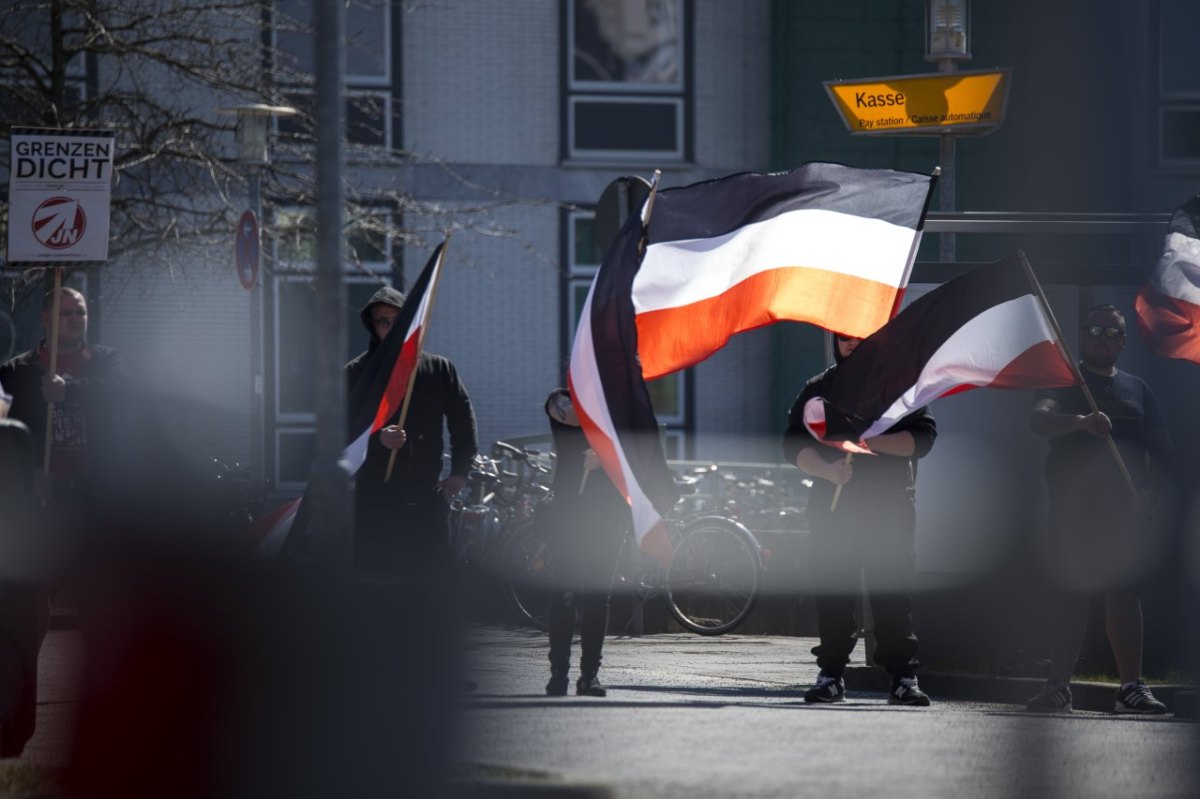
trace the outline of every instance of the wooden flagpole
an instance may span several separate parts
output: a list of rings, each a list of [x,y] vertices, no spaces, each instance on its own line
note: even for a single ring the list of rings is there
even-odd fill
[[[1101,413],[1075,359],[1071,354],[1066,344],[1060,327],[1051,309],[1038,280],[1023,250],[1018,250],[1018,256],[1038,299],[1041,307],[1056,336],[1056,342],[1079,383],[1088,404],[1094,413]],[[1106,434],[1105,439],[1109,449],[1117,464],[1136,502],[1140,497],[1126,464],[1110,434]]]
[[[661,169],[655,169],[651,183],[650,191],[646,201],[642,217],[644,228],[643,234],[639,241],[638,248],[639,258],[645,255],[646,243],[646,235],[661,175]],[[591,469],[585,468],[579,486],[578,495],[583,496]]]
[[[447,233],[439,258],[434,278],[429,287],[428,306],[418,340],[416,359],[409,377],[398,421],[396,426],[403,428],[406,418],[419,366],[419,359],[423,349],[423,343],[428,330],[428,323],[431,318],[437,287],[440,281],[445,254],[451,235]],[[393,449],[390,454],[385,476],[385,483],[389,482],[393,472],[398,449]]]
[[[59,321],[63,268],[59,266],[54,268],[54,282],[51,312],[51,327],[50,356],[48,374],[51,378],[56,375],[60,326]],[[43,474],[49,481],[53,435],[53,416],[55,403],[47,400],[46,426],[44,440]],[[43,497],[43,505],[47,497]]]

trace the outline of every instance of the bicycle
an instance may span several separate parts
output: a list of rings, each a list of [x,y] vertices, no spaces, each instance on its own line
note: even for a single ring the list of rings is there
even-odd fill
[[[668,525],[673,554],[666,567],[651,563],[637,569],[633,580],[616,570],[612,585],[631,583],[639,599],[661,598],[673,618],[684,628],[700,635],[717,635],[732,631],[746,619],[755,606],[762,583],[764,568],[761,546],[750,531],[734,520],[712,515],[691,515],[663,520]],[[528,623],[546,630],[550,603],[555,595],[553,553],[544,531],[530,520],[514,531],[505,548],[504,562],[508,570],[508,594],[514,606]],[[617,563],[638,559],[639,554],[631,531],[627,530]]]
[[[500,440],[493,444],[492,457],[476,455],[463,490],[450,505],[449,546],[457,561],[467,565],[487,567],[498,559],[511,528],[531,518],[537,504],[548,498],[551,490],[541,482],[551,469],[540,462],[541,453],[512,446]]]

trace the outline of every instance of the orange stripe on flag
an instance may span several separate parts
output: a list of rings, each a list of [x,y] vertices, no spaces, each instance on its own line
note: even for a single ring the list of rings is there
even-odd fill
[[[1158,355],[1164,357],[1184,359],[1200,363],[1200,306],[1163,293],[1152,285],[1145,285],[1136,298],[1135,303],[1138,326],[1151,349]]]
[[[887,322],[899,293],[897,287],[866,279],[815,268],[798,266],[780,268],[758,273],[732,287],[719,296],[675,308],[647,311],[637,315],[638,349],[644,378],[650,380],[692,365],[721,347],[732,335],[783,320],[806,322],[864,339]]]

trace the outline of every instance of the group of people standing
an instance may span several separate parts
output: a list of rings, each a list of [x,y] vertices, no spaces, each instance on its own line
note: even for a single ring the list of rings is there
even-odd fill
[[[1028,703],[1031,710],[1070,711],[1070,680],[1082,645],[1090,599],[1097,591],[1105,595],[1106,627],[1122,682],[1113,705],[1116,713],[1166,713],[1142,679],[1141,572],[1098,572],[1085,556],[1091,551],[1137,551],[1147,508],[1143,501],[1170,458],[1169,442],[1153,393],[1144,382],[1115,366],[1125,343],[1125,319],[1117,307],[1100,305],[1085,314],[1080,334],[1081,370],[1096,406],[1078,386],[1038,392],[1030,416],[1032,431],[1048,439],[1049,533],[1057,563],[1082,578],[1062,585],[1052,663],[1046,687]],[[917,682],[918,650],[909,591],[915,560],[917,463],[934,447],[938,428],[927,407],[908,415],[884,433],[865,442],[873,454],[853,459],[813,438],[801,419],[806,400],[821,395],[859,340],[837,336],[834,364],[808,381],[794,403],[782,444],[786,459],[815,479],[808,507],[819,644],[813,651],[821,672],[803,698],[812,704],[844,701],[844,673],[861,627],[853,612],[863,578],[874,619],[875,659],[893,677],[888,703],[927,707],[931,700]],[[370,441],[355,492],[357,569],[365,573],[387,572],[404,564],[445,561],[449,501],[463,486],[477,450],[477,425],[470,398],[453,362],[425,352],[419,358],[409,411],[402,428],[394,420]],[[567,694],[575,617],[581,620],[581,657],[575,693],[591,697],[607,694],[598,676],[608,618],[609,583],[629,519],[629,507],[603,472],[582,431],[568,390],[559,388],[546,397],[545,410],[557,457],[553,499],[539,515],[555,551],[558,581],[550,619],[548,696]],[[0,408],[28,426],[39,459],[43,440],[53,447],[49,479],[39,477],[37,495],[71,505],[86,488],[80,477],[103,430],[95,411],[108,386],[125,374],[115,350],[87,342],[87,299],[74,289],[62,289],[43,303],[42,324],[49,331],[53,308],[58,307],[59,351],[52,371],[46,340],[0,367]],[[383,287],[363,307],[360,318],[369,334],[368,349],[344,368],[351,388],[400,313],[405,295]],[[444,428],[450,436],[450,473],[443,479]],[[382,475],[394,459],[395,479],[386,483]],[[1130,563],[1130,558],[1109,558],[1104,563]]]
[[[1149,574],[1147,560],[1150,499],[1168,471],[1171,446],[1153,393],[1145,382],[1115,366],[1126,342],[1125,318],[1115,305],[1099,305],[1086,312],[1080,329],[1080,370],[1086,385],[1037,391],[1030,416],[1031,430],[1049,440],[1046,471],[1049,493],[1046,555],[1056,583],[1051,662],[1045,687],[1026,704],[1033,711],[1068,712],[1073,708],[1069,684],[1085,637],[1091,600],[1097,592],[1104,595],[1107,632],[1121,682],[1114,698],[1114,713],[1159,715],[1168,711],[1142,680],[1143,624],[1139,592]],[[906,416],[881,435],[864,442],[875,455],[853,460],[816,441],[802,423],[805,401],[821,395],[841,363],[857,346],[857,339],[837,337],[835,364],[809,381],[793,405],[784,442],[785,458],[816,479],[808,504],[813,578],[820,644],[814,649],[820,673],[804,698],[809,703],[841,702],[845,697],[844,673],[860,627],[852,612],[862,576],[874,618],[875,660],[893,676],[888,703],[928,707],[931,701],[917,683],[917,645],[908,586],[913,573],[917,460],[930,453],[938,431],[927,407]]]

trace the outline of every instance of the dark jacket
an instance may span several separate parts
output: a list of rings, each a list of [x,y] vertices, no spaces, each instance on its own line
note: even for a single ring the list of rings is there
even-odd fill
[[[443,468],[442,455],[444,447],[443,420],[449,432],[451,455],[450,474],[466,477],[477,450],[477,425],[470,398],[452,362],[444,357],[422,352],[404,426],[409,440],[397,452],[392,483],[400,485],[400,492],[426,496],[440,479]],[[384,303],[401,308],[405,296],[393,287],[383,287],[371,297],[361,311],[361,318],[370,335],[368,349],[345,366],[349,390],[353,388],[380,342],[372,324],[369,309],[375,303]],[[377,434],[369,440],[366,460],[357,475],[358,486],[381,484],[391,452],[379,443]],[[388,424],[396,424],[398,413]]]
[[[839,502],[839,512],[845,513],[844,508],[860,507],[877,509],[882,512],[891,512],[900,503],[911,505],[914,501],[917,459],[924,457],[931,449],[937,434],[936,423],[927,408],[923,407],[902,418],[885,433],[908,431],[914,438],[914,455],[906,458],[887,455],[864,455],[853,458],[854,477],[843,489]],[[783,453],[788,462],[794,464],[801,449],[814,446],[828,462],[843,458],[845,454],[816,440],[803,425],[803,407],[811,397],[828,395],[827,387],[839,367],[835,364],[809,380],[794,402],[789,414],[789,424],[784,434]],[[827,515],[836,487],[830,482],[818,479],[814,483],[808,503],[809,519],[818,523]]]
[[[66,397],[64,402],[83,406],[88,422],[89,460],[94,460],[97,449],[114,445],[109,439],[111,428],[105,421],[111,418],[118,403],[117,391],[128,377],[117,351],[102,345],[86,345],[80,373],[66,378]],[[46,426],[47,404],[42,394],[41,381],[48,371],[41,365],[36,348],[16,356],[0,367],[0,383],[13,398],[9,416],[22,422],[28,427],[32,438],[35,462],[39,468],[43,458]]]

